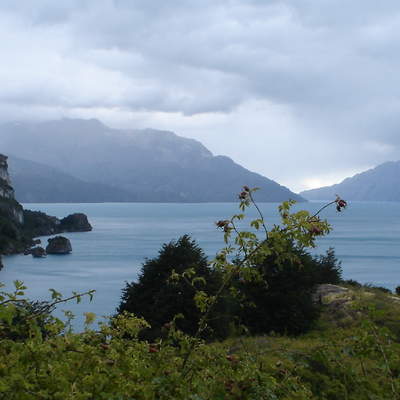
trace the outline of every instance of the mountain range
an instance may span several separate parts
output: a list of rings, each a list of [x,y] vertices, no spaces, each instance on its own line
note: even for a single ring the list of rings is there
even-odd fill
[[[117,201],[170,202],[226,202],[235,201],[242,186],[259,187],[258,201],[277,202],[290,199],[304,201],[302,197],[292,192],[287,188],[265,177],[244,168],[225,156],[215,156],[204,146],[196,140],[181,137],[172,132],[149,129],[133,130],[123,130],[111,129],[97,120],[69,119],[30,123],[8,123],[0,125],[0,148],[3,153],[10,155],[10,167],[11,175],[18,199],[23,202],[94,202]]]
[[[8,159],[9,169],[12,180],[16,198],[23,203],[43,203],[41,202],[54,203],[71,202],[75,203],[82,202],[121,202],[128,201],[133,198],[130,193],[105,184],[86,182],[80,179],[74,177],[56,168],[32,161],[10,156]]]
[[[333,199],[337,193],[343,198],[347,200],[364,201],[400,201],[400,161],[394,162],[386,162],[366,171],[345,179],[341,183],[333,185],[305,191],[299,194],[309,200],[320,200]]]

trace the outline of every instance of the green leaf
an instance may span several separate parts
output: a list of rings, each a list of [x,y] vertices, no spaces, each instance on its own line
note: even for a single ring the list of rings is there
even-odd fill
[[[85,319],[85,325],[89,325],[93,323],[96,317],[96,314],[92,312],[86,312],[84,313]]]
[[[58,300],[62,298],[62,294],[56,291],[55,289],[51,288],[49,290],[51,293],[51,298],[55,300]]]

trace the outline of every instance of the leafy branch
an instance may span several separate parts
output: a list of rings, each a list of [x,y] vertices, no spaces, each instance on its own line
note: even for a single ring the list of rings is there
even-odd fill
[[[326,220],[321,221],[318,216],[325,208],[335,204],[338,212],[348,204],[338,197],[325,205],[312,215],[307,211],[301,211],[290,214],[290,208],[296,203],[292,201],[283,202],[278,208],[282,219],[282,226],[275,225],[269,231],[265,223],[264,216],[255,200],[253,194],[258,188],[251,189],[246,185],[238,196],[240,201],[239,207],[242,212],[253,205],[259,216],[250,222],[250,227],[258,231],[263,230],[265,238],[261,239],[254,232],[248,231],[240,231],[236,224],[236,220],[244,220],[244,214],[235,215],[230,219],[216,221],[216,226],[224,232],[224,242],[228,245],[220,251],[212,262],[213,269],[222,273],[222,284],[213,296],[204,295],[195,297],[197,307],[203,312],[198,324],[198,328],[183,360],[181,369],[183,377],[186,377],[190,370],[187,366],[190,358],[206,326],[211,314],[224,292],[231,284],[234,277],[238,276],[245,281],[262,279],[254,266],[263,262],[265,258],[273,254],[277,256],[278,263],[288,259],[294,261],[295,257],[288,249],[290,244],[296,243],[298,247],[315,247],[315,237],[326,234],[331,230]],[[232,233],[235,234],[234,243],[236,248],[229,244]]]

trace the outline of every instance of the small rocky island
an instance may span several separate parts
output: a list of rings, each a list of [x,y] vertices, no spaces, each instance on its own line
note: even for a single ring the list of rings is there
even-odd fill
[[[46,253],[49,254],[68,254],[72,252],[72,248],[70,240],[68,238],[61,236],[56,236],[56,237],[48,239],[48,244],[46,248]]]
[[[86,215],[82,213],[75,213],[61,219],[59,229],[60,227],[61,232],[87,232],[92,230],[92,226],[90,224]]]
[[[25,255],[30,254],[35,258],[42,258],[46,256],[47,255],[46,251],[43,247],[39,246],[37,246],[24,253]]]

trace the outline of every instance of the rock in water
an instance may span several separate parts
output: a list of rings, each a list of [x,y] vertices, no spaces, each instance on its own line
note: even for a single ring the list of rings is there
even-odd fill
[[[60,230],[64,232],[85,232],[90,231],[92,230],[92,226],[90,224],[86,215],[82,213],[75,213],[75,214],[68,215],[68,216],[60,220]]]
[[[71,242],[66,238],[62,236],[56,236],[56,237],[48,239],[48,244],[46,248],[47,255],[48,254],[69,254],[72,250]]]
[[[41,258],[46,256],[46,250],[42,247],[40,246],[36,246],[38,247],[35,247],[30,250],[30,254],[35,258]]]

